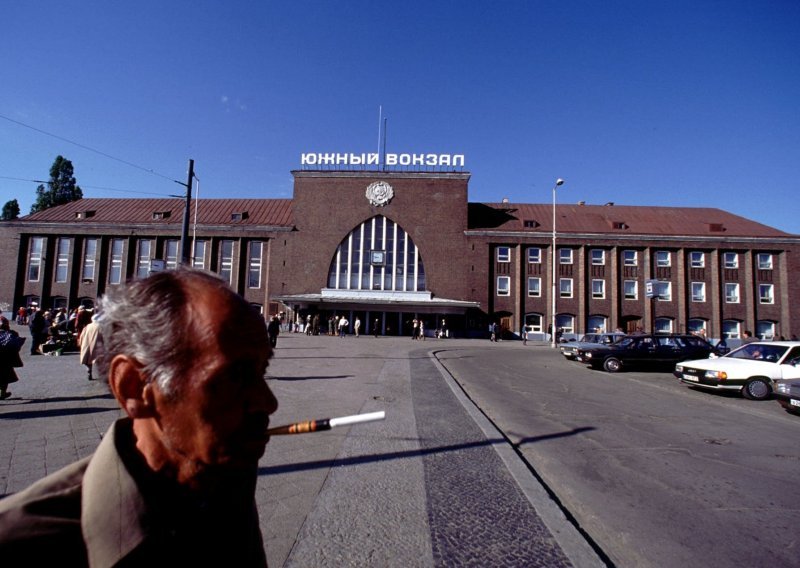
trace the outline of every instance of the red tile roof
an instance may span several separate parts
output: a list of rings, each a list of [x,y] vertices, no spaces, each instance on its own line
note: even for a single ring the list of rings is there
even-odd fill
[[[556,209],[556,228],[559,233],[578,233],[629,234],[683,236],[705,236],[788,237],[793,235],[716,208],[658,207],[640,206],[557,204]],[[553,204],[531,204],[488,203],[484,204],[470,204],[470,230],[519,231],[526,232],[552,232]]]
[[[28,215],[19,219],[23,221],[51,222],[108,223],[160,223],[169,224],[182,222],[185,201],[181,199],[87,198]],[[190,215],[193,223],[196,205],[198,224],[213,225],[274,226],[289,227],[292,225],[292,199],[202,199],[193,201]],[[246,213],[241,220],[233,221],[231,216],[235,213]],[[153,218],[157,214],[169,213],[160,219]]]

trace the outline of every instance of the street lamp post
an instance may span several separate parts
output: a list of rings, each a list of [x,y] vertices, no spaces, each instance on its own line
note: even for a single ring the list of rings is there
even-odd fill
[[[553,216],[552,227],[552,250],[551,254],[552,258],[551,277],[551,348],[557,348],[556,339],[557,334],[556,319],[556,275],[557,257],[556,242],[557,238],[556,227],[556,189],[564,183],[564,179],[558,178],[553,186],[552,195],[553,200],[552,211]]]

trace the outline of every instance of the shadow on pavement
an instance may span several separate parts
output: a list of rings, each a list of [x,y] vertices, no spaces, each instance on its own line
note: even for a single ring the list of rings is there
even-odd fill
[[[330,468],[334,464],[338,466],[350,466],[374,462],[378,462],[409,458],[413,458],[442,453],[465,450],[507,443],[506,439],[489,439],[468,443],[396,452],[351,457],[338,459],[323,460],[300,463],[261,467],[257,470],[259,475],[269,475],[319,469],[324,468]],[[514,447],[529,443],[533,443],[546,440],[576,435],[596,429],[592,427],[582,427],[559,433],[525,438],[519,441]]]
[[[0,414],[0,420],[56,417],[61,416],[79,415],[115,411],[119,411],[118,407],[111,408],[99,407],[81,407],[77,408],[66,408],[24,411],[13,411]]]
[[[269,376],[268,374],[267,378],[268,380],[287,381],[302,381],[306,380],[327,379],[345,379],[354,378],[354,375],[343,375],[321,376],[307,376],[289,377]]]

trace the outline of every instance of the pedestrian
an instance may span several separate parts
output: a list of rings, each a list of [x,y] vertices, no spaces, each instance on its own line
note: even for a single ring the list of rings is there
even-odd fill
[[[340,338],[344,338],[346,334],[347,327],[349,324],[348,320],[343,316],[339,319],[338,324],[339,336]]]
[[[267,331],[270,345],[273,349],[277,347],[277,342],[280,331],[280,324],[279,319],[274,315],[270,320],[270,321],[267,327]]]
[[[413,319],[412,324],[412,333],[411,337],[413,341],[418,339],[417,335],[418,331],[418,321],[417,319]]]
[[[263,379],[271,353],[264,320],[217,276],[190,268],[180,267],[110,288],[98,304],[106,355],[97,361],[99,377],[105,378],[126,416],[114,422],[93,455],[48,476],[23,491],[0,500],[0,547],[5,561],[35,566],[181,566],[267,566],[255,500],[258,465],[268,439],[264,433],[278,402]]]
[[[93,380],[93,366],[103,354],[103,343],[99,325],[97,322],[97,314],[92,316],[89,324],[84,327],[80,339],[80,363],[86,367],[88,372],[87,380]]]
[[[32,315],[29,316],[29,328],[31,336],[31,342],[30,355],[37,355],[41,354],[39,350],[40,346],[46,341],[47,335],[47,324],[40,309],[36,307],[34,307]]]
[[[424,326],[423,321],[421,318],[419,321],[419,326],[418,330],[419,338],[424,341],[425,339]]]
[[[354,325],[354,331],[355,337],[359,337],[359,333],[361,325],[361,322],[359,317],[358,316],[355,318]]]
[[[379,334],[380,321],[379,318],[375,318],[373,323],[373,327],[374,337],[377,338]]]
[[[20,357],[19,352],[24,343],[27,338],[20,337],[16,331],[10,329],[9,321],[4,317],[0,315],[0,400],[4,400],[10,397],[11,393],[8,389],[8,385],[18,381],[18,377],[14,369],[24,366]]]
[[[521,336],[522,334],[523,345],[527,345],[528,337],[528,332],[527,328],[524,324],[522,327],[522,331]]]

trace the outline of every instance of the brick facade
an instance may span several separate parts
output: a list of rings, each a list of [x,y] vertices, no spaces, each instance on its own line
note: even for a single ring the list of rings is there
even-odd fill
[[[381,320],[381,332],[405,332],[406,320],[420,316],[431,330],[445,317],[457,333],[482,336],[492,320],[517,333],[524,323],[535,324],[542,334],[551,318],[552,233],[550,205],[469,203],[467,173],[379,171],[301,171],[293,171],[295,182],[293,200],[200,200],[196,239],[206,241],[202,264],[217,273],[229,266],[231,287],[265,312],[339,313]],[[736,324],[738,331],[763,329],[787,338],[800,332],[800,285],[797,281],[800,238],[716,209],[565,205],[557,205],[556,314],[578,335],[594,324],[611,329],[659,328],[682,332],[701,324],[709,337],[720,337]],[[151,240],[149,259],[167,260],[168,245],[180,237],[183,203],[179,200],[85,199],[0,225],[0,300],[7,311],[36,299],[45,307],[91,302],[108,287],[112,264],[117,263],[124,281],[141,271],[142,240]],[[327,276],[338,247],[352,230],[377,216],[397,224],[417,246],[424,271],[425,293],[393,294],[380,284],[369,290],[330,290]],[[371,204],[365,191],[372,182],[386,182],[394,190],[392,200],[380,206]],[[39,278],[33,281],[28,274],[33,239],[43,239]],[[85,247],[91,239],[99,244],[93,279],[84,278]],[[670,298],[647,299],[647,282],[653,280]],[[59,238],[70,241],[59,274]],[[111,247],[121,241],[122,257],[112,261]],[[562,262],[561,251],[571,250],[571,262]],[[261,248],[260,260],[249,253],[254,246]],[[223,246],[233,247],[231,258],[224,258]]]

